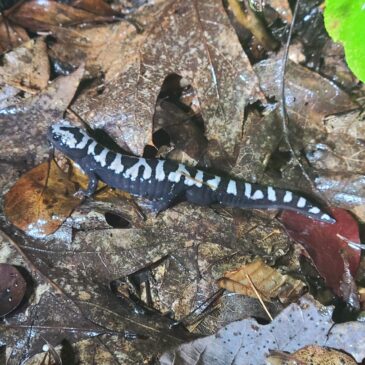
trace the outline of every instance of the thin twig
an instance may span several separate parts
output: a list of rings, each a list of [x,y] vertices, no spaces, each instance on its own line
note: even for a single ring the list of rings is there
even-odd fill
[[[273,320],[273,318],[267,308],[263,300],[262,299],[260,294],[256,288],[249,274],[247,273],[246,272],[246,277],[250,283],[251,286],[256,295],[262,306],[264,310],[270,319],[272,322]]]
[[[365,250],[365,244],[359,243],[352,241],[347,238],[343,236],[338,233],[337,232],[336,236],[347,243],[349,247],[359,250]]]
[[[300,0],[297,0],[294,9],[292,21],[289,29],[288,38],[286,44],[282,61],[281,77],[280,78],[281,83],[280,87],[281,95],[281,106],[282,122],[283,136],[292,156],[295,165],[299,166],[304,176],[309,183],[313,191],[317,191],[317,189],[313,183],[312,179],[310,178],[301,162],[299,160],[293,148],[289,139],[289,133],[288,124],[289,120],[286,107],[285,86],[285,79],[286,69],[288,58],[290,44],[294,27],[295,22],[299,7]]]

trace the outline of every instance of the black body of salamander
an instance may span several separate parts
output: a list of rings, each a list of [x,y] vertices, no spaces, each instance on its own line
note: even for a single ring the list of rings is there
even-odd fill
[[[231,207],[269,209],[285,209],[295,211],[323,222],[334,223],[335,220],[305,198],[290,191],[278,189],[270,186],[265,187],[255,184],[220,177],[183,164],[168,160],[140,158],[114,152],[104,147],[98,143],[83,130],[66,122],[62,122],[49,127],[48,138],[53,145],[80,166],[89,177],[89,184],[87,189],[84,193],[89,196],[95,192],[99,179],[111,187],[120,189],[132,194],[145,197],[153,201],[153,206],[156,211],[162,211],[178,200],[185,200],[200,205],[208,205],[216,203]]]

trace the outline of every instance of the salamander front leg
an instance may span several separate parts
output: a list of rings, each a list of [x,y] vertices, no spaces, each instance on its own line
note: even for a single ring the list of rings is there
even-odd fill
[[[98,183],[98,179],[96,175],[93,173],[89,173],[88,176],[89,180],[88,182],[88,186],[86,190],[82,189],[80,189],[74,194],[81,197],[89,197],[94,194],[97,188]]]

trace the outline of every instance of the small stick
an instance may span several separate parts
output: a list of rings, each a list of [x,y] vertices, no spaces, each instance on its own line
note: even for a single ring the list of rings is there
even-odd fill
[[[260,294],[256,288],[249,274],[247,273],[246,272],[246,277],[250,283],[251,286],[257,297],[266,313],[270,319],[272,322],[273,320],[273,318],[267,308],[263,300],[262,299]]]
[[[295,152],[289,139],[289,134],[288,123],[289,121],[286,107],[285,90],[285,80],[286,68],[288,59],[289,49],[295,22],[299,7],[300,0],[297,0],[294,10],[293,15],[292,21],[289,30],[288,37],[284,52],[282,63],[281,76],[280,78],[281,82],[280,86],[281,98],[282,127],[283,131],[283,136],[292,156],[295,165],[299,166],[304,176],[309,183],[313,191],[318,191],[314,184],[312,180],[307,173],[304,167],[297,157]]]

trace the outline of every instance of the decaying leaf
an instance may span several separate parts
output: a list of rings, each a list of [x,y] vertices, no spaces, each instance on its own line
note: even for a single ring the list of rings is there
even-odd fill
[[[323,124],[323,118],[328,115],[356,108],[357,104],[352,101],[348,94],[343,91],[333,83],[304,67],[289,61],[285,77],[286,83],[286,105],[291,123],[291,127],[296,126],[295,133],[290,134],[291,139],[305,146],[314,138],[317,139],[323,138],[325,132]],[[255,70],[260,78],[260,85],[267,96],[275,97],[276,101],[280,101],[280,89],[279,89],[281,74],[281,56],[276,59],[270,59],[262,61],[255,66]]]
[[[286,353],[277,351],[271,351],[269,357],[267,358],[268,364],[273,365],[288,365],[292,364],[299,365],[305,365],[309,364],[314,365],[322,365],[326,364],[331,365],[356,365],[357,363],[352,357],[340,351],[328,348],[324,348],[319,346],[315,346],[311,345],[298,350],[291,354]]]
[[[121,60],[128,59],[125,48],[130,40],[136,47],[141,36],[136,35],[136,30],[134,26],[126,22],[120,22],[120,23],[100,25],[90,28],[78,28],[74,27],[54,28],[52,32],[57,40],[50,48],[50,56],[62,63],[72,65],[73,67],[78,66],[84,62],[89,77],[99,77],[102,73],[105,82],[109,82],[118,76],[121,71]]]
[[[76,191],[74,184],[68,180],[66,175],[60,170],[53,160],[50,164],[44,163],[36,167],[25,174],[21,177],[5,196],[4,209],[7,219],[13,224],[31,236],[42,237],[50,234],[57,230],[64,221],[80,203],[80,199],[73,196]]]
[[[73,7],[64,3],[49,0],[45,0],[40,3],[35,0],[30,1],[27,1],[5,12],[7,18],[16,24],[18,24],[27,29],[34,32],[41,31],[45,31],[49,30],[51,26],[65,26],[78,24],[87,22],[110,21],[115,19],[109,16],[99,16],[87,11]]]
[[[121,14],[113,10],[110,5],[106,1],[102,0],[73,0],[71,3],[72,6],[88,11],[95,14],[95,15],[114,16],[121,16]]]
[[[191,87],[180,99],[189,98],[188,107],[185,103],[178,105],[172,101],[163,96],[158,99],[156,106],[153,123],[154,129],[154,144],[159,148],[158,155],[162,157],[185,163],[191,166],[195,166],[198,161],[202,159],[207,148],[208,142],[205,136],[200,115],[200,110],[193,110],[194,100],[196,96]],[[162,130],[167,133],[171,141],[171,147],[167,147],[163,142],[163,138],[159,137]],[[174,78],[175,83],[180,78]]]
[[[265,177],[265,173],[269,167],[270,158],[279,145],[282,138],[282,132],[280,126],[280,117],[277,109],[275,109],[262,116],[254,112],[249,115],[245,123],[244,129],[244,133],[235,165],[229,173],[233,173],[233,175],[252,182],[262,181],[263,177]]]
[[[363,176],[365,172],[364,155],[364,149],[365,131],[363,126],[364,122],[364,113],[360,110],[353,111],[329,116],[324,119],[324,124],[327,134],[326,139],[320,143],[308,145],[306,149],[306,157],[315,168],[320,171],[320,175],[316,178],[315,182],[317,187],[330,201],[339,206],[346,209],[351,209],[361,220],[365,221],[365,182]]]
[[[342,113],[338,115],[330,115],[324,119],[324,124],[327,134],[326,139],[319,144],[315,145],[308,145],[306,155],[310,162],[316,169],[321,170],[321,174],[339,173],[344,174],[363,174],[365,170],[364,157],[364,148],[363,143],[365,138],[364,119],[364,113],[359,110],[355,110],[347,113]]]
[[[12,165],[25,161],[31,167],[45,160],[49,155],[49,145],[46,138],[46,134],[49,126],[55,121],[59,121],[73,97],[82,77],[84,69],[81,67],[68,76],[59,77],[55,80],[44,90],[38,94],[15,104],[7,107],[0,110],[0,154],[5,161],[9,161]]]
[[[3,15],[0,19],[0,52],[1,54],[13,48],[18,46],[24,42],[28,41],[29,37],[27,33],[21,26],[14,24],[6,19]]]
[[[365,350],[362,341],[357,340],[365,335],[365,324],[358,322],[350,322],[338,324],[334,324],[331,318],[334,307],[324,307],[309,296],[303,296],[299,303],[290,305],[268,325],[260,325],[253,319],[248,319],[232,323],[222,328],[214,335],[199,339],[181,346],[163,354],[160,359],[161,365],[176,364],[189,365],[193,363],[222,365],[235,363],[246,364],[264,365],[271,350],[293,352],[310,345],[324,346],[344,351],[355,358],[356,362],[361,362],[365,356]]]
[[[292,19],[292,15],[290,6],[288,1],[286,0],[268,0],[267,4],[271,7],[278,13],[280,14],[282,18],[283,18],[289,23],[291,23]]]
[[[47,47],[43,38],[37,38],[39,39],[29,41],[12,51],[4,55],[0,72],[0,82],[5,83],[18,89],[31,93],[35,93],[44,89],[47,87],[50,75],[50,68],[47,53]]]
[[[124,57],[120,60],[121,72],[120,77],[106,85],[102,95],[87,95],[76,102],[75,106],[79,114],[83,116],[92,126],[105,129],[117,142],[121,147],[141,156],[146,144],[151,144],[152,134],[152,121],[157,96],[166,77],[171,74],[178,74],[184,78],[186,84],[191,84],[197,92],[208,139],[218,143],[218,155],[220,147],[229,156],[234,156],[236,145],[241,135],[244,109],[247,104],[263,97],[259,90],[257,79],[232,27],[220,1],[215,0],[208,3],[191,1],[171,1],[165,6],[159,18],[152,23],[145,37],[141,38],[139,54],[126,47]],[[126,46],[137,47],[134,42],[129,41]]]
[[[163,352],[172,344],[177,345],[192,337],[184,330],[175,330],[172,325],[172,320],[156,313],[144,316],[137,316],[126,308],[110,290],[108,280],[96,283],[94,275],[85,276],[72,268],[70,258],[74,257],[75,261],[83,260],[78,254],[77,246],[71,245],[68,250],[69,257],[66,271],[61,275],[62,269],[49,266],[45,263],[61,254],[63,249],[56,246],[46,247],[43,242],[42,247],[37,250],[24,244],[18,244],[0,231],[0,259],[12,264],[21,265],[33,282],[32,295],[28,303],[21,310],[5,320],[0,327],[1,343],[7,346],[6,360],[8,364],[20,364],[36,353],[43,352],[44,338],[54,347],[61,344],[75,357],[75,352],[70,345],[75,343],[76,349],[81,351],[86,364],[95,361],[95,354],[102,364],[115,364],[115,358],[121,363],[131,365],[136,364],[136,358],[139,363],[151,358],[151,348],[158,352]],[[39,251],[43,251],[45,261],[41,263],[36,257]],[[99,255],[95,247],[88,255]],[[88,267],[88,260],[84,259],[84,263]],[[53,270],[58,271],[56,275],[51,274]],[[39,266],[46,264],[41,271]],[[48,266],[48,271],[42,272]],[[109,271],[108,279],[112,276]]]
[[[238,269],[224,274],[224,277],[218,280],[218,284],[220,287],[235,293],[246,295],[253,297],[257,297],[256,293],[250,282],[252,282],[256,289],[264,300],[268,301],[271,298],[279,298],[283,303],[293,301],[293,299],[298,298],[303,291],[305,284],[299,280],[296,280],[287,275],[283,275],[276,270],[265,264],[262,260],[259,259]]]
[[[280,218],[287,230],[291,238],[302,244],[306,249],[311,257],[317,269],[328,285],[335,293],[341,297],[351,305],[355,307],[359,306],[356,290],[356,286],[353,279],[359,266],[361,253],[359,248],[352,246],[360,243],[359,231],[358,224],[350,214],[344,210],[338,208],[330,210],[337,222],[334,224],[328,224],[314,221],[310,218],[304,216],[293,212],[285,211],[282,213]]]

